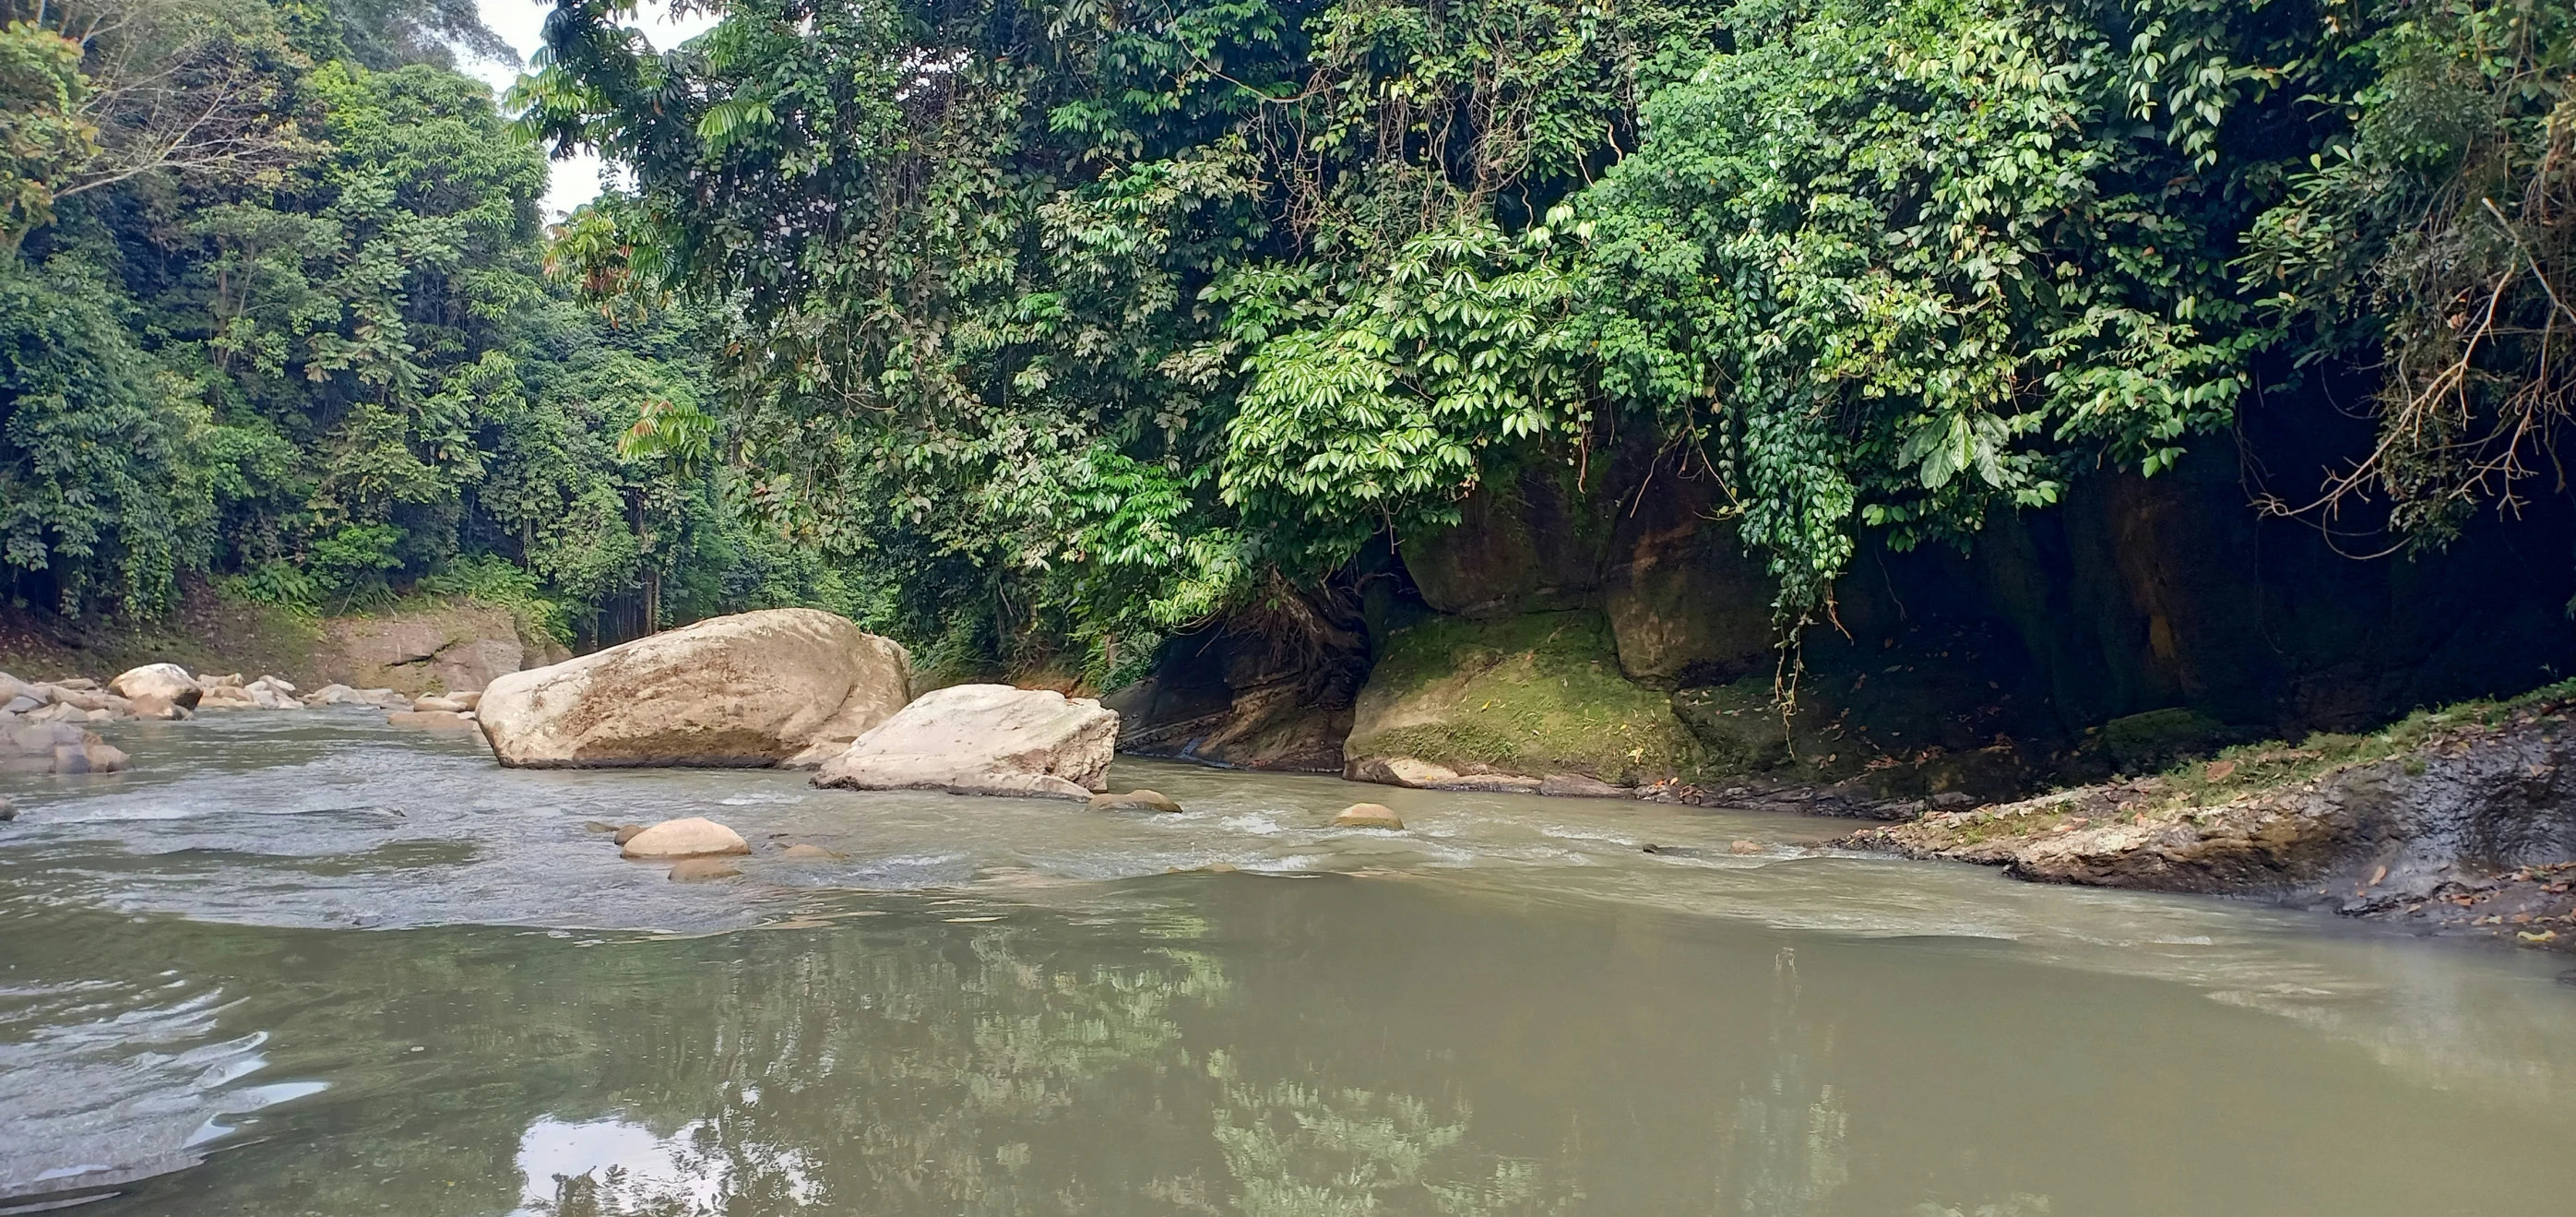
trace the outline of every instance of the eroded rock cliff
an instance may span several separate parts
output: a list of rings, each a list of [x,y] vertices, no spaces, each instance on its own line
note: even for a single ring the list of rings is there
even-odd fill
[[[2576,669],[2576,635],[2563,620],[2576,586],[2576,534],[2564,503],[2536,503],[2516,522],[2480,521],[2444,551],[2357,561],[2310,522],[2265,517],[2248,504],[2262,466],[2250,453],[2198,452],[2156,479],[2109,473],[2077,480],[2060,507],[1991,518],[1972,551],[1866,542],[1830,607],[1783,648],[1768,575],[1740,546],[1716,480],[1697,454],[1612,448],[1585,464],[1534,461],[1493,476],[1463,503],[1460,526],[1405,539],[1341,576],[1366,607],[1364,637],[1335,653],[1331,681],[1302,681],[1300,659],[1250,658],[1222,626],[1175,642],[1149,684],[1111,695],[1127,716],[1129,749],[1234,763],[1323,768],[1337,732],[1346,771],[1398,781],[1397,759],[1462,776],[1533,777],[1554,764],[1616,782],[1680,781],[1743,794],[1828,785],[1895,808],[1910,800],[1981,803],[2142,771],[2247,740],[2362,728],[2426,705],[2529,689]],[[1572,723],[1587,713],[1643,732],[1615,749],[1576,750],[1496,727],[1506,717]],[[2315,461],[2332,445],[2262,436],[2276,462]],[[1519,704],[1538,691],[1535,667],[1567,660],[1547,705]],[[1576,661],[1562,647],[1572,635],[1594,640]],[[1567,635],[1564,613],[1592,623]]]

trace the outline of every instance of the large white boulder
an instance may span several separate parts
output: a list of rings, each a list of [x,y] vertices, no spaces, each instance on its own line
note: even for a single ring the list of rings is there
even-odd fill
[[[108,692],[131,701],[131,712],[139,717],[160,718],[183,718],[197,705],[202,695],[200,684],[181,666],[165,662],[146,665],[128,670],[109,681]]]
[[[909,697],[910,658],[902,647],[831,613],[808,609],[771,609],[710,619],[546,667],[500,675],[484,692],[474,708],[487,740],[502,765],[520,767],[815,765],[896,712]]]
[[[990,684],[951,686],[923,695],[824,764],[815,785],[856,789],[931,789],[970,794],[1043,796],[1083,799],[1106,789],[1106,775],[1118,733],[1119,715],[1093,700]]]

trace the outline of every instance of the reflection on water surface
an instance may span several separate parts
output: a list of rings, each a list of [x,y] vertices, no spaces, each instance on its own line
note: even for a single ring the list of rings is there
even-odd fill
[[[146,765],[121,779],[14,790],[28,815],[0,843],[0,1194],[22,1203],[98,1196],[83,1212],[245,1214],[1532,1214],[1919,1215],[2552,1212],[2576,1182],[2576,994],[2536,959],[2429,947],[2248,907],[2029,887],[1956,868],[1815,855],[1818,824],[1617,804],[1387,791],[1416,832],[1334,833],[1321,820],[1355,793],[1339,782],[1132,765],[1121,776],[1180,797],[1185,816],[1096,816],[1058,804],[812,791],[785,774],[502,774],[467,746],[319,713],[157,725],[121,739]],[[766,847],[733,885],[678,885],[623,861],[581,821],[716,815]],[[849,857],[790,864],[774,849],[811,839]],[[1749,859],[1725,850],[1738,837],[1773,845]],[[1165,873],[1225,861],[1240,873]]]

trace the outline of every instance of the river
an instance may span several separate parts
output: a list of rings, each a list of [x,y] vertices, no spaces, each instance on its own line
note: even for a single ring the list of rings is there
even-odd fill
[[[2563,1212],[2576,1178],[2576,993],[2559,958],[2427,943],[2248,904],[2023,885],[1982,870],[1833,853],[1831,822],[1614,802],[1419,792],[1122,759],[1112,780],[1174,795],[1185,814],[1097,814],[1056,802],[817,791],[785,772],[500,771],[471,737],[399,731],[362,712],[282,712],[118,727],[138,767],[110,778],[14,780],[22,819],[0,827],[0,1213],[87,1200],[81,1213],[530,1215],[663,1214],[1578,1214],[1935,1217]],[[583,825],[696,814],[727,822],[760,847],[739,881],[679,885]],[[1332,831],[1329,814],[1362,797],[1400,810],[1405,833]],[[777,856],[794,841],[846,855],[816,862]]]

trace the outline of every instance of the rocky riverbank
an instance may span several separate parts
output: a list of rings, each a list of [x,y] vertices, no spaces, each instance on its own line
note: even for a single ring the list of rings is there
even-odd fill
[[[2035,881],[2256,898],[2452,934],[2476,935],[2562,950],[2576,946],[2576,686],[2561,684],[2507,703],[2479,702],[2416,715],[2371,736],[2316,735],[2300,746],[2246,745],[2160,775],[2096,784],[1990,807],[1931,812],[1911,821],[1861,830],[1840,844],[1914,857],[1986,864]]]
[[[106,681],[76,675],[29,682],[0,671],[0,772],[68,776],[121,771],[132,759],[93,730],[96,726],[134,719],[188,719],[202,712],[291,710],[335,706],[359,706],[389,711],[389,721],[405,726],[472,728],[480,691],[413,697],[389,688],[357,689],[337,682],[302,694],[294,683],[269,674],[247,681],[239,674],[193,674],[175,663],[157,662],[132,668]]]
[[[2576,681],[2503,702],[2467,702],[2365,735],[2312,734],[2303,745],[2242,744],[2149,777],[2117,778],[2014,801],[1983,799],[1968,782],[1915,781],[1956,755],[1933,747],[1907,761],[1880,750],[1855,767],[1853,742],[1829,725],[1781,745],[1802,763],[1771,762],[1700,784],[1673,775],[1714,730],[1679,712],[1711,705],[1649,696],[1624,678],[1596,616],[1569,610],[1489,623],[1435,619],[1398,632],[1352,707],[1344,776],[1396,785],[1489,792],[1628,797],[1683,805],[1895,820],[1842,838],[1846,847],[2003,867],[2017,877],[2050,882],[2249,897],[2560,949],[2576,946]],[[143,665],[110,679],[0,680],[0,729],[11,770],[70,774],[115,771],[127,758],[86,728],[121,718],[353,705],[385,710],[397,725],[479,731],[504,767],[817,767],[817,786],[1089,799],[1095,808],[1170,810],[1161,796],[1107,794],[1105,773],[1123,722],[1113,703],[999,684],[952,685],[920,695],[905,649],[830,613],[774,608],[714,619],[547,666],[500,673],[486,690],[420,693],[333,683],[307,692],[282,677],[194,674],[170,662]],[[2206,723],[2180,710],[2116,719],[2058,761],[2152,768],[2207,742]],[[1796,733],[1773,711],[1759,729]]]

